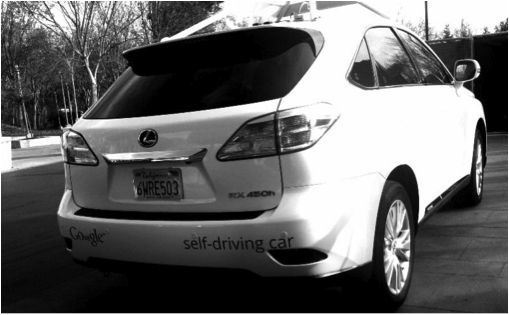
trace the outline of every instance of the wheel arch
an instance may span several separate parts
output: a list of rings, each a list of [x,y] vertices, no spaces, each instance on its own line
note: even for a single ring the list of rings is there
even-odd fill
[[[412,169],[407,165],[400,165],[391,172],[387,178],[388,181],[392,181],[397,182],[403,186],[407,193],[410,199],[414,221],[415,231],[417,232],[418,228],[419,208],[419,192],[417,180],[415,175]]]

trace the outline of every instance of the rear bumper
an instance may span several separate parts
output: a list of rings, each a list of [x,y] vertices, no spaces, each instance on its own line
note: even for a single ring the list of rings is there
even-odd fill
[[[85,262],[78,260],[73,260],[77,263],[86,267],[95,269],[105,273],[112,272],[124,274],[136,281],[150,281],[150,279],[171,279],[171,282],[192,283],[196,280],[203,281],[218,281],[239,282],[244,283],[247,281],[263,281],[266,283],[268,279],[271,284],[302,285],[306,287],[315,286],[321,287],[336,286],[339,282],[346,283],[352,279],[367,281],[370,279],[372,272],[372,262],[340,273],[325,277],[302,276],[298,277],[262,277],[248,270],[240,269],[196,267],[190,267],[159,265],[109,260],[103,259],[91,258]]]
[[[75,212],[81,209],[73,202],[72,191],[66,189],[59,208],[58,218],[61,235],[66,238],[74,259],[95,268],[110,270],[121,267],[122,263],[130,264],[238,269],[245,270],[260,276],[271,277],[323,277],[343,272],[369,263],[371,259],[377,209],[385,179],[378,174],[372,174],[329,185],[318,185],[285,189],[281,202],[275,210],[267,211],[255,219],[223,221],[156,221],[122,220],[77,216]],[[107,262],[108,268],[98,266],[97,262]],[[292,258],[294,254],[302,256],[303,252],[306,259]],[[279,253],[291,258],[281,260]]]

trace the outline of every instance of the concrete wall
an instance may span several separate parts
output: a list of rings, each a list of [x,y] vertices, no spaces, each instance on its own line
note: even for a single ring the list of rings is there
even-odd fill
[[[58,136],[52,136],[48,137],[31,139],[13,139],[12,142],[12,149],[26,148],[31,147],[48,145],[53,144],[61,144],[61,138]]]
[[[1,171],[8,170],[12,168],[12,159],[11,142],[11,138],[9,137],[1,137],[0,154],[0,169]]]

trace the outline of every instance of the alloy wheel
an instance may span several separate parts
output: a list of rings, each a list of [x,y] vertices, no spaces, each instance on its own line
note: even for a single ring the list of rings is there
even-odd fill
[[[476,181],[477,195],[480,195],[482,191],[483,179],[483,165],[482,148],[481,143],[478,139],[477,142],[477,147],[476,168]]]
[[[399,294],[405,285],[409,273],[411,248],[411,240],[410,224],[407,210],[404,203],[400,200],[395,200],[390,208],[386,220],[384,239],[384,268],[386,280],[390,291],[394,294]]]

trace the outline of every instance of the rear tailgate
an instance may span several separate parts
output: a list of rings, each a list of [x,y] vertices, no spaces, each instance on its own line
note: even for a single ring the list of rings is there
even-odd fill
[[[99,160],[99,166],[70,166],[74,200],[80,207],[102,210],[193,212],[233,212],[274,209],[282,197],[282,188],[279,158],[276,154],[256,158],[250,157],[239,160],[220,161],[215,157],[221,148],[247,121],[276,112],[280,102],[299,82],[315,60],[323,44],[323,38],[318,31],[278,27],[260,27],[203,36],[199,36],[137,48],[123,53],[131,66],[112,86],[98,102],[73,129],[81,134]],[[206,150],[206,154],[190,164],[180,161],[151,163],[136,161],[129,161],[129,157],[152,157],[159,160],[160,156],[185,157]],[[158,133],[157,145],[148,148],[142,147],[139,142],[140,133],[149,129]],[[125,157],[121,163],[112,163],[117,157]],[[173,197],[166,194],[172,188]],[[157,178],[168,178],[158,182]]]
[[[71,176],[74,199],[78,205],[85,208],[96,209],[147,211],[202,212],[232,212],[273,209],[277,206],[281,197],[281,179],[278,156],[271,157],[223,162],[216,160],[217,152],[239,127],[249,119],[274,110],[279,102],[275,100],[248,106],[241,106],[234,111],[230,109],[217,109],[213,111],[197,112],[167,116],[148,117],[112,120],[85,120],[74,129],[81,133],[99,160],[99,165],[94,167],[71,165]],[[182,176],[183,199],[179,200],[137,197],[134,176],[136,169],[157,170],[171,169],[180,169]],[[178,152],[188,150],[197,152],[202,149],[208,150],[202,161],[187,164],[184,162],[134,163],[107,164],[102,154],[148,152]],[[138,139],[140,132],[148,128],[155,130],[160,137],[155,147],[147,149],[140,146]]]

